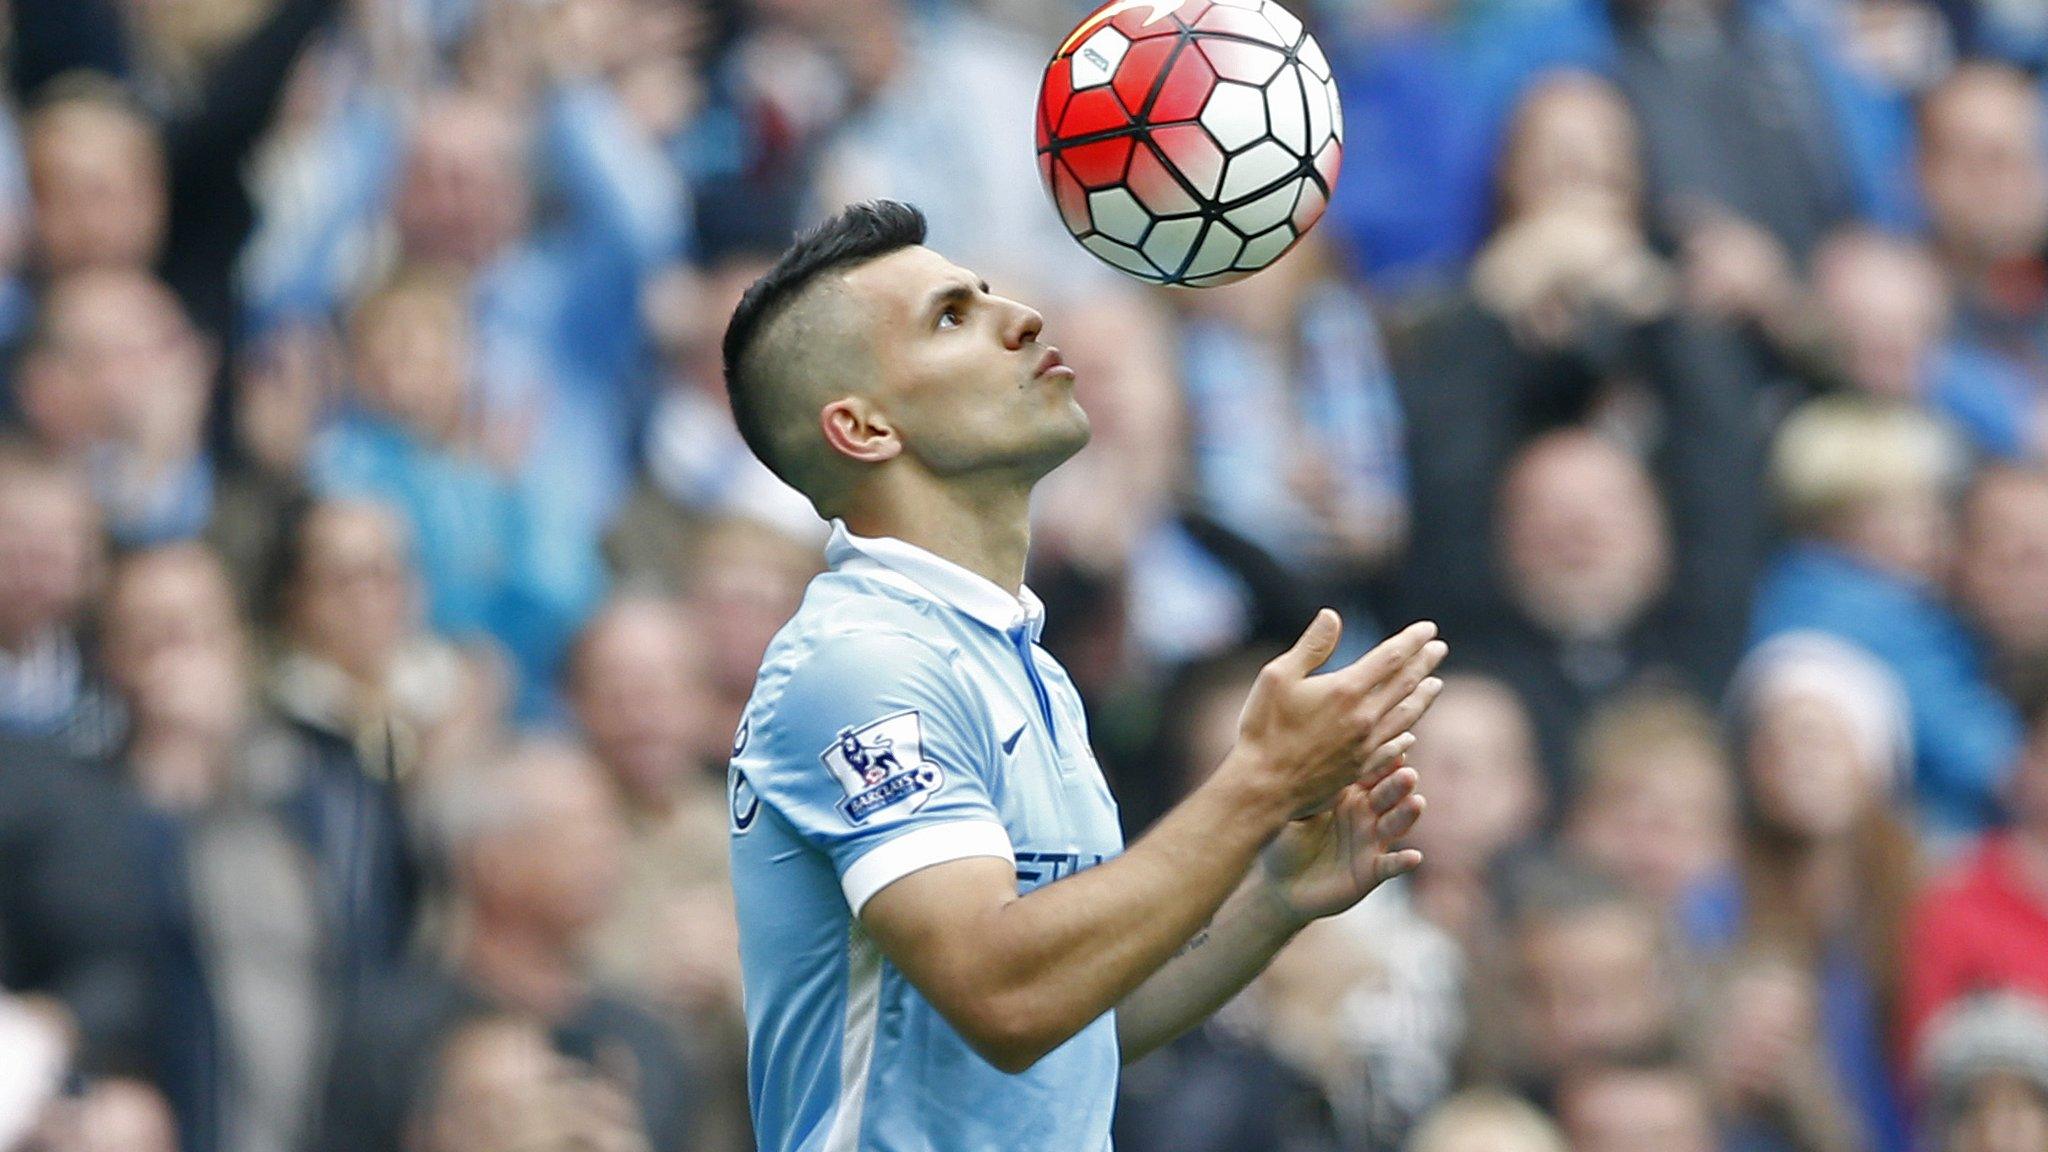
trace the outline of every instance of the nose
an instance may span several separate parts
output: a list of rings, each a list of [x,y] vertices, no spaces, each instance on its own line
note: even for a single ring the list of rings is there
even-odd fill
[[[1036,310],[1026,305],[1012,301],[1013,316],[1006,330],[1006,346],[1013,350],[1021,348],[1023,344],[1035,341],[1042,331],[1044,323],[1042,315]]]

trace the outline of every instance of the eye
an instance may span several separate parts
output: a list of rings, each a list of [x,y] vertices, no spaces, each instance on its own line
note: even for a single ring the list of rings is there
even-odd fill
[[[957,328],[963,321],[961,310],[956,306],[946,306],[939,315],[937,323],[940,329]]]

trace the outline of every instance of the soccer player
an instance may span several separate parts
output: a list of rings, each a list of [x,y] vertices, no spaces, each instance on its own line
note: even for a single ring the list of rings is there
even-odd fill
[[[882,201],[852,207],[799,239],[739,302],[723,344],[732,408],[751,449],[834,522],[823,573],[768,650],[732,749],[730,835],[749,1028],[751,1102],[760,1146],[769,1152],[1099,1152],[1108,1148],[1118,1066],[1161,1045],[1230,999],[1306,922],[1347,908],[1421,858],[1394,846],[1421,813],[1407,732],[1441,687],[1431,673],[1445,652],[1432,624],[1415,624],[1338,672],[1310,676],[1335,650],[1341,623],[1328,609],[1255,679],[1234,749],[1208,782],[1125,851],[1113,801],[1089,748],[1080,699],[1062,668],[1036,645],[1043,606],[1023,584],[1033,484],[1085,445],[1089,427],[1057,350],[1039,340],[1042,318],[924,246],[924,219],[913,207]]]

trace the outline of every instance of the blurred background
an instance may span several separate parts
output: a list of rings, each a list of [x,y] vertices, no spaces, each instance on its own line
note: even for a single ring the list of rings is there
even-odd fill
[[[1425,868],[1300,939],[1213,1023],[1127,1071],[1116,1139],[1122,1152],[2041,1152],[2048,1147],[2048,26],[2040,0],[1297,0],[1338,70],[1348,151],[1332,214],[1290,257],[1242,287],[1143,291],[1069,241],[1037,185],[1030,116],[1041,64],[1084,6],[1051,0],[11,0],[0,155],[0,1149],[71,1152],[725,1152],[749,1148],[734,924],[726,882],[724,756],[761,653],[819,566],[823,525],[746,454],[726,411],[716,346],[731,305],[797,227],[852,199],[887,194],[926,209],[935,246],[1046,313],[1096,425],[1094,445],[1042,485],[1030,581],[1051,606],[1046,643],[1074,675],[1133,837],[1221,759],[1253,670],[1327,602],[1345,611],[1352,644],[1425,615],[1452,641],[1449,687],[1422,732]]]

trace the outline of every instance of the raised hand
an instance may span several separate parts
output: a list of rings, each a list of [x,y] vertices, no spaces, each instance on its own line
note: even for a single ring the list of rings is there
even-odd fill
[[[1260,858],[1264,875],[1285,916],[1297,925],[1350,908],[1383,882],[1417,868],[1423,859],[1419,850],[1396,847],[1420,817],[1425,805],[1415,768],[1405,766],[1405,752],[1414,742],[1413,734],[1403,733],[1377,750],[1362,779],[1344,788],[1333,808],[1290,824]]]
[[[1294,646],[1267,664],[1259,673],[1240,718],[1239,739],[1225,770],[1252,772],[1261,785],[1281,792],[1299,817],[1326,809],[1372,765],[1378,752],[1419,720],[1442,686],[1431,674],[1447,653],[1431,622],[1414,623],[1344,668],[1325,675],[1311,675],[1335,651],[1342,627],[1336,612],[1324,608]]]

